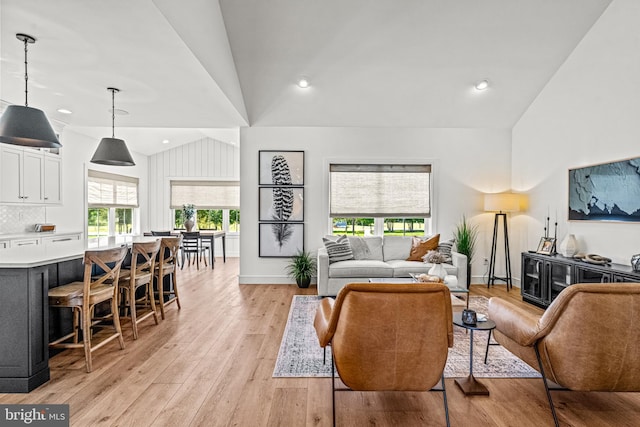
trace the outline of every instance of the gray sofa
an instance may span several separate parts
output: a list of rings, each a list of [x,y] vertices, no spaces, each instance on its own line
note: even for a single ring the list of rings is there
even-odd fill
[[[413,238],[409,236],[373,236],[361,238],[348,237],[354,253],[354,259],[330,263],[325,247],[319,248],[317,258],[317,282],[318,296],[335,296],[345,284],[356,282],[365,282],[370,278],[389,278],[410,277],[410,273],[419,274],[428,272],[432,264],[416,261],[406,261],[410,253]],[[443,264],[448,275],[453,275],[457,277],[460,286],[466,286],[467,277],[467,256],[451,251],[452,260],[450,264]]]

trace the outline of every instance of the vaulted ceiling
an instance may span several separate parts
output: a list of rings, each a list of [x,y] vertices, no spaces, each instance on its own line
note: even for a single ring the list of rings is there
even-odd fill
[[[478,127],[511,128],[605,10],[612,0],[402,0],[219,0],[112,0],[108,1],[46,0],[0,0],[0,99],[6,103],[24,104],[24,51],[15,33],[27,33],[39,39],[29,47],[29,105],[43,109],[57,128],[67,127],[98,139],[111,133],[111,99],[107,87],[119,87],[115,106],[130,113],[116,116],[116,136],[124,138],[133,150],[148,155],[171,147],[160,142],[168,138],[173,146],[206,136],[220,135],[220,130],[245,126]],[[473,84],[484,77],[490,80],[489,90],[475,92]],[[296,80],[305,75],[312,85],[306,89],[298,88]],[[61,107],[74,112],[68,116],[58,112]]]

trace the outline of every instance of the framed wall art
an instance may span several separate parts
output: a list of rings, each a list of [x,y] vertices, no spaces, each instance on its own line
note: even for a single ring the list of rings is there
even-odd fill
[[[300,186],[304,185],[304,151],[277,151],[263,150],[259,152],[259,185],[296,185]]]
[[[292,257],[304,249],[304,223],[259,223],[259,257]]]
[[[259,187],[259,221],[294,222],[299,222],[304,220],[304,187],[283,187]]]
[[[593,165],[569,170],[569,188],[568,192],[569,204],[568,220],[610,221],[640,222],[640,157],[613,162]]]

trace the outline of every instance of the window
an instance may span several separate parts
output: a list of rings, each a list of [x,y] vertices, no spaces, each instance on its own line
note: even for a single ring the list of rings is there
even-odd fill
[[[88,238],[106,236],[134,234],[137,223],[138,193],[138,178],[90,170],[88,170],[88,201],[87,234]]]
[[[371,234],[400,235],[424,235],[426,230],[425,226],[431,215],[430,187],[431,183],[431,165],[411,164],[407,165],[353,164],[330,164],[330,212],[333,234],[342,234],[365,235]]]
[[[222,230],[230,232],[240,232],[239,189],[239,181],[177,181],[171,181],[171,207],[173,211],[174,229],[184,229],[184,220],[182,210],[183,204],[193,204],[196,208],[196,221],[198,230]]]

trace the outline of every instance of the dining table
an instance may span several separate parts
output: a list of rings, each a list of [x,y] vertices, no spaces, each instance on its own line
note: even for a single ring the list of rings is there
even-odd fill
[[[222,245],[222,250],[223,262],[227,263],[226,262],[226,232],[221,230],[201,230],[199,235],[200,245],[208,244],[209,252],[209,259],[212,270],[214,268],[215,258],[215,239],[220,237]],[[176,231],[170,233],[171,236],[179,236],[181,232],[174,232]],[[150,236],[153,234],[150,232],[145,232],[144,235],[146,236]]]

